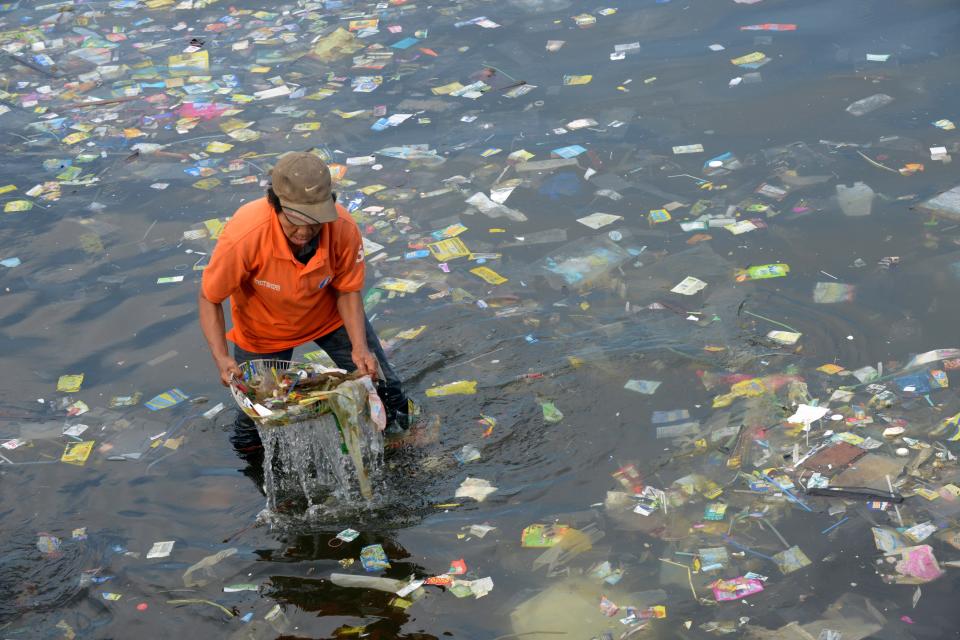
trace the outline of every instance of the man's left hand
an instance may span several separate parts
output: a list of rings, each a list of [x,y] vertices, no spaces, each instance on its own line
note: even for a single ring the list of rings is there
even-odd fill
[[[369,375],[376,382],[378,369],[376,358],[368,348],[362,350],[353,350],[352,355],[352,359],[357,368],[359,373],[363,375]]]

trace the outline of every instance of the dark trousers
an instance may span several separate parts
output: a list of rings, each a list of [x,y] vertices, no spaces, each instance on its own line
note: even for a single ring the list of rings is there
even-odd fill
[[[388,425],[394,423],[401,428],[405,429],[409,426],[408,401],[399,378],[388,361],[378,338],[369,320],[365,319],[366,335],[368,348],[379,362],[383,375],[377,382],[377,391],[384,404]],[[338,367],[351,372],[357,369],[352,359],[352,344],[344,326],[340,328],[315,340],[315,344],[329,355]],[[263,447],[252,419],[240,412],[237,418],[231,442],[239,454],[246,458]],[[238,364],[257,359],[291,360],[294,348],[272,353],[253,353],[234,345],[234,358]]]

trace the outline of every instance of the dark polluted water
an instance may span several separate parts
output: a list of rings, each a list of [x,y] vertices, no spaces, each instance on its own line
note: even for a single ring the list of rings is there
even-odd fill
[[[153,0],[0,2],[0,201],[0,367],[0,638],[439,638],[539,640],[609,638],[956,638],[960,619],[953,602],[960,556],[957,369],[960,206],[944,192],[956,187],[960,8],[948,1],[634,0],[613,4],[581,0],[308,1],[277,3]],[[423,417],[414,435],[387,454],[385,484],[372,506],[346,505],[321,518],[257,525],[265,503],[257,457],[231,447],[234,401],[220,385],[196,320],[197,287],[223,223],[242,204],[262,196],[278,153],[312,150],[335,167],[337,192],[366,237],[366,310]],[[360,552],[379,543],[391,566],[366,573]]]

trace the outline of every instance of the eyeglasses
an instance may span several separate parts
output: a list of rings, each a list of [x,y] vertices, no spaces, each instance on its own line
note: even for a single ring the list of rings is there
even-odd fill
[[[302,211],[285,205],[281,205],[281,208],[284,213],[284,217],[288,220],[289,223],[295,226],[319,225],[324,223],[318,221],[310,215]],[[304,218],[312,222],[304,224],[302,223],[298,223],[290,219],[290,218],[287,214],[288,212]],[[337,194],[331,191],[331,196],[334,203],[336,203],[337,199]]]
[[[310,226],[322,224],[314,218],[307,214],[299,210],[286,206],[282,206],[282,212],[289,223],[295,226]],[[299,222],[291,218],[289,214],[294,214],[297,216],[312,221],[308,223]]]

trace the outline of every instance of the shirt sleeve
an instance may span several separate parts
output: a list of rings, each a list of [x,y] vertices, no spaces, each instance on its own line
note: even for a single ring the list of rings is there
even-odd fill
[[[334,273],[331,285],[338,291],[346,293],[359,291],[363,289],[365,274],[365,266],[363,245],[359,227],[351,218],[341,218],[338,222],[342,227],[338,234],[335,246],[335,258],[333,268]]]
[[[218,304],[222,302],[238,290],[251,269],[239,243],[235,242],[229,232],[229,223],[215,246],[208,266],[203,271],[201,287],[202,294],[208,301]]]

